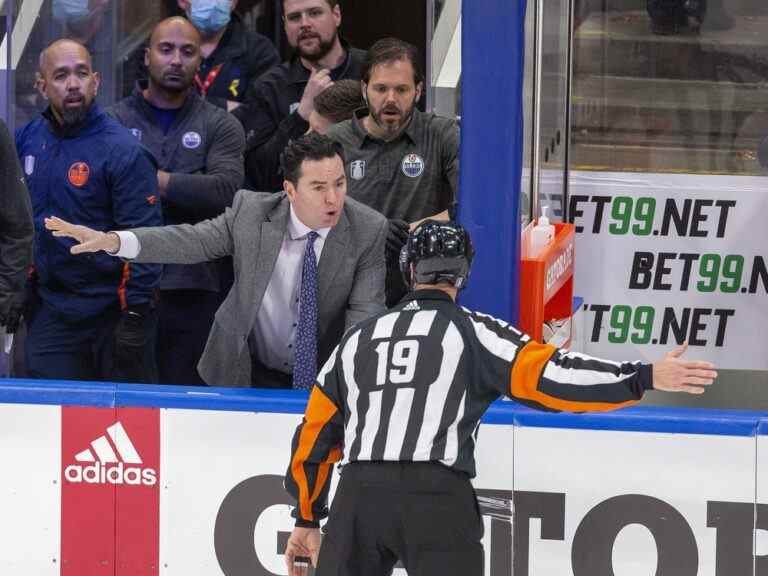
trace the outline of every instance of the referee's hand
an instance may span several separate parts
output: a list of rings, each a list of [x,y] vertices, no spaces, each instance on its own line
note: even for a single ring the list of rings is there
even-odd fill
[[[288,576],[307,576],[309,569],[309,563],[307,559],[311,560],[311,566],[316,567],[321,541],[321,534],[319,528],[313,528],[295,527],[288,540],[285,553],[285,560],[288,571]]]
[[[701,361],[686,361],[681,358],[689,345],[685,343],[676,349],[666,354],[663,360],[653,364],[653,389],[671,392],[680,392],[692,394],[702,394],[707,386],[711,385],[717,376],[715,365],[709,362]]]

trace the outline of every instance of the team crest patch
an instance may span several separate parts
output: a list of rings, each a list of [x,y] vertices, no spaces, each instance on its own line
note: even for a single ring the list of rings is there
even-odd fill
[[[185,148],[190,149],[195,149],[199,147],[202,143],[202,139],[199,133],[191,131],[184,134],[182,138],[182,143]]]
[[[363,160],[357,160],[350,163],[350,177],[355,180],[362,180],[365,176],[366,166],[366,162]]]
[[[133,135],[135,137],[140,141],[142,140],[142,133],[141,129],[133,128],[129,130]]]
[[[299,107],[300,106],[300,102],[294,102],[296,103],[292,103],[289,107],[289,114],[293,114]]]
[[[424,160],[417,154],[408,154],[403,159],[401,166],[402,171],[404,175],[413,178],[417,178],[423,173],[425,165]]]
[[[76,162],[69,168],[68,175],[68,180],[73,186],[82,187],[88,182],[90,171],[89,166],[83,162]]]
[[[24,170],[26,175],[29,176],[33,174],[35,166],[35,157],[31,155],[24,156]]]

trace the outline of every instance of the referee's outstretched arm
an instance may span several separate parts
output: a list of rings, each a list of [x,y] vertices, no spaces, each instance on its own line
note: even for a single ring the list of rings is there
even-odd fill
[[[464,309],[481,349],[481,361],[477,363],[480,371],[478,381],[495,382],[498,392],[533,407],[547,410],[577,412],[607,411],[629,406],[639,401],[647,389],[700,394],[704,392],[704,387],[712,383],[717,374],[712,363],[699,361],[684,361],[681,357],[687,348],[686,343],[666,355],[664,359],[652,365],[640,362],[615,362],[561,349],[535,341],[508,324],[487,315]]]

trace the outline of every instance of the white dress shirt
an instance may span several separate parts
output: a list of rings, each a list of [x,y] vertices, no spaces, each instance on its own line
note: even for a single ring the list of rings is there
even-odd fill
[[[299,315],[299,298],[304,255],[308,235],[312,230],[299,220],[291,204],[290,216],[277,261],[259,309],[250,342],[252,352],[265,367],[292,374],[294,361],[294,347],[296,331]],[[314,249],[318,263],[330,228],[322,228],[315,231],[320,236],[315,240]]]
[[[252,352],[264,366],[286,373],[293,373],[295,335],[299,317],[299,298],[304,254],[308,235],[312,230],[300,221],[291,204],[289,220],[275,267],[264,295],[249,342]],[[115,256],[128,259],[134,258],[140,253],[140,243],[135,234],[129,231],[117,231],[120,241],[120,248]],[[318,264],[330,227],[315,230],[319,237],[315,240],[314,249]]]

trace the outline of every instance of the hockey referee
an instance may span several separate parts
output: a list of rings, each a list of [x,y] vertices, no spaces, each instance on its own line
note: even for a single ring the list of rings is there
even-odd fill
[[[467,231],[455,223],[427,220],[411,233],[401,255],[401,266],[412,290],[395,308],[350,328],[319,374],[301,423],[294,436],[291,460],[285,479],[286,489],[297,499],[296,526],[288,540],[285,556],[290,576],[306,575],[309,556],[318,576],[388,576],[399,559],[411,576],[482,576],[484,557],[481,541],[483,526],[471,480],[475,475],[474,449],[479,421],[492,402],[504,394],[526,405],[546,410],[580,412],[610,410],[634,404],[650,389],[701,394],[717,375],[711,362],[683,362],[684,345],[653,365],[636,362],[610,362],[540,344],[498,319],[462,308],[454,302],[458,291],[465,285],[474,253]],[[344,465],[321,547],[319,521],[328,514],[327,501],[333,463]]]

